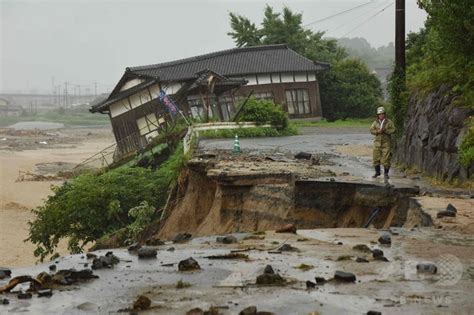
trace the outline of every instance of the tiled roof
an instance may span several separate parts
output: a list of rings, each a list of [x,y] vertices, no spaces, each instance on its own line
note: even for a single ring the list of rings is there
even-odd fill
[[[233,76],[263,73],[290,72],[307,72],[323,70],[329,68],[329,64],[312,61],[297,53],[291,49],[286,45],[275,45],[257,46],[231,49],[198,56],[169,62],[151,65],[132,67],[126,69],[139,76],[145,76],[155,78],[161,81],[178,81],[196,78],[196,73],[208,69],[227,77]]]

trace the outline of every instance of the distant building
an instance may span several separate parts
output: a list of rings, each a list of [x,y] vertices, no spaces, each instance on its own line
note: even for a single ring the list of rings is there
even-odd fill
[[[110,95],[106,99],[91,107],[91,111],[109,114],[117,143],[122,153],[130,152],[147,143],[149,139],[157,135],[167,120],[167,111],[159,99],[160,93],[165,93],[172,98],[184,115],[196,118],[210,116],[223,121],[231,119],[239,104],[252,90],[254,98],[271,100],[282,105],[291,118],[322,117],[317,72],[330,68],[329,64],[311,61],[284,45],[269,45],[252,47],[236,48],[159,64],[126,68],[125,72]]]

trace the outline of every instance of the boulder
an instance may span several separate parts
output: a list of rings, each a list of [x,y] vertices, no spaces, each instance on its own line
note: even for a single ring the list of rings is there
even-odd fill
[[[190,257],[190,258],[180,261],[178,265],[178,270],[181,271],[191,271],[200,270],[201,268],[197,261]]]
[[[356,276],[352,273],[340,271],[336,271],[335,274],[334,279],[338,282],[352,283],[356,281]]]
[[[353,245],[353,250],[357,250],[363,252],[370,253],[372,252],[370,248],[367,245],[363,244],[358,244],[354,246]]]
[[[440,210],[437,214],[437,218],[450,217],[456,217],[456,212],[445,210],[441,211]]]
[[[276,230],[276,233],[291,233],[296,234],[297,230],[295,225],[293,224],[288,224]]]
[[[53,294],[51,289],[42,289],[44,290],[40,290],[36,293],[38,293],[38,297],[51,297]]]
[[[384,256],[384,254],[382,250],[378,249],[373,249],[372,252],[372,256],[375,258]]]
[[[138,258],[141,259],[145,259],[156,258],[157,256],[157,250],[153,248],[147,247],[141,247],[137,252]]]
[[[11,270],[7,268],[1,267],[0,268],[0,280],[4,279],[8,277],[11,277]]]
[[[250,306],[248,307],[247,307],[241,311],[240,310],[239,315],[256,315],[257,313],[257,307],[255,306]]]
[[[437,272],[437,267],[435,264],[431,263],[421,263],[416,265],[416,269],[418,273],[425,273],[436,274]]]
[[[191,240],[192,236],[191,234],[187,233],[180,233],[176,235],[173,240],[174,243],[183,243],[188,241]]]
[[[136,310],[146,310],[150,308],[151,304],[151,300],[147,297],[143,295],[140,295],[135,301],[133,305],[133,309]]]
[[[232,235],[226,235],[228,236],[217,237],[216,240],[217,243],[230,244],[237,243],[238,241],[236,237]]]
[[[386,245],[390,245],[391,243],[391,239],[390,235],[387,234],[383,234],[383,235],[379,237],[378,242],[381,244]]]

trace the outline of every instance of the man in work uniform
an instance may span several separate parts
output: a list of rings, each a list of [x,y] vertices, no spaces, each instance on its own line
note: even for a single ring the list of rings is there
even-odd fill
[[[385,110],[383,107],[377,108],[377,119],[373,123],[370,128],[371,134],[375,136],[374,142],[373,155],[373,163],[375,170],[374,179],[381,175],[381,163],[384,167],[384,176],[387,180],[389,178],[388,173],[389,173],[391,156],[391,136],[395,131],[395,127],[392,121],[385,117]]]

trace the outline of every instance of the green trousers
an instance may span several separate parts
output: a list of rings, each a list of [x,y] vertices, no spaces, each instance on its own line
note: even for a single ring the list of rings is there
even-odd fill
[[[382,165],[385,167],[390,167],[391,165],[391,147],[390,142],[386,141],[387,142],[378,143],[374,144],[373,153],[373,164],[374,166],[378,165]]]

